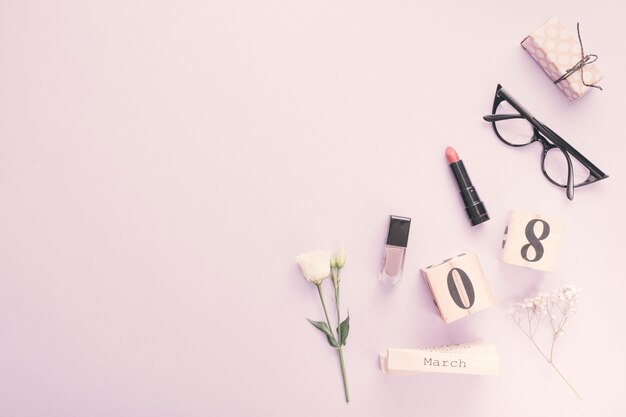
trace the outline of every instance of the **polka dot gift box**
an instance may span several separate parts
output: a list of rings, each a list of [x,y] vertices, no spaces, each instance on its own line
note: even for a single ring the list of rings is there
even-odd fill
[[[522,46],[543,69],[548,76],[555,82],[573,69],[576,70],[556,84],[570,100],[574,100],[582,96],[593,87],[587,86],[597,84],[603,77],[596,65],[591,62],[595,60],[595,55],[587,56],[587,64],[580,68],[574,69],[583,58],[580,41],[570,34],[555,16],[538,28],[521,42]]]

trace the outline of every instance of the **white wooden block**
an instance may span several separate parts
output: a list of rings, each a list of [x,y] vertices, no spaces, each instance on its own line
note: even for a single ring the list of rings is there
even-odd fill
[[[564,230],[564,221],[558,218],[546,216],[536,213],[519,210],[512,210],[509,214],[502,245],[501,260],[506,263],[548,272],[553,272],[557,269]]]
[[[493,344],[481,342],[472,342],[463,344],[421,349],[405,349],[389,348],[386,353],[380,355],[381,370],[385,373],[391,375],[412,375],[420,373],[449,373],[483,375],[497,375],[499,371],[500,359]]]
[[[489,307],[494,303],[493,298],[477,256],[472,253],[463,253],[438,264],[421,269],[421,273],[431,292],[440,315],[445,322],[449,323]]]

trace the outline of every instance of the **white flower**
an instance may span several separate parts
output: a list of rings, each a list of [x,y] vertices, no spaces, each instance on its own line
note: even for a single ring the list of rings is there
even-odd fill
[[[336,267],[340,269],[344,267],[345,264],[346,254],[344,246],[341,246],[340,250],[339,251],[335,260]]]
[[[576,306],[581,290],[571,285],[566,285],[557,289],[551,294],[543,292],[532,298],[526,298],[519,302],[512,305],[509,311],[517,324],[526,335],[543,354],[543,350],[537,345],[534,337],[535,333],[542,322],[545,323],[549,320],[544,320],[544,315],[550,318],[549,323],[552,333],[552,348],[556,340],[564,335],[568,326],[568,319],[576,313]],[[563,378],[579,398],[580,396],[567,380]],[[554,367],[552,359],[552,350],[550,350],[550,356],[548,361]]]
[[[329,251],[317,250],[299,255],[296,259],[297,263],[299,264],[305,278],[309,281],[317,285],[318,285],[330,275],[331,257]]]

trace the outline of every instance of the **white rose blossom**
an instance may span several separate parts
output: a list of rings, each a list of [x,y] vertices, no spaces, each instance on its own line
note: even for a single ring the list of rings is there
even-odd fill
[[[322,250],[317,250],[308,253],[304,253],[296,257],[297,264],[299,264],[305,279],[319,286],[330,274],[331,270],[331,256],[330,252]]]

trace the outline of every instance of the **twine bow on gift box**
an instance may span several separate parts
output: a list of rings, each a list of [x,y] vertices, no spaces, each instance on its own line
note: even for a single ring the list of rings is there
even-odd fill
[[[580,70],[582,84],[588,87],[591,87],[603,90],[602,87],[594,84],[589,84],[585,82],[584,77],[583,70],[584,66],[588,65],[594,62],[598,59],[598,56],[594,54],[585,55],[579,27],[579,23],[577,23],[577,32],[580,45],[581,49],[581,60],[565,72],[561,77],[554,81],[554,84],[557,84],[562,81],[566,79],[577,71]]]

